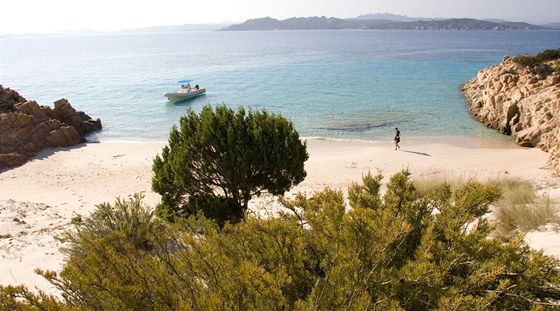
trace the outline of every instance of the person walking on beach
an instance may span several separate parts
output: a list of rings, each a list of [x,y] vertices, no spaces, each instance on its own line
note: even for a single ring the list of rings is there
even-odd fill
[[[400,132],[398,128],[395,128],[395,130],[396,134],[394,138],[395,146],[395,150],[400,149],[399,143],[400,141]]]

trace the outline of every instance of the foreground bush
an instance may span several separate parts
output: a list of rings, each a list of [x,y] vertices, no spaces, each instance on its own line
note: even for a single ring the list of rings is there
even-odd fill
[[[142,207],[138,197],[119,203],[94,215],[96,226],[115,230],[96,230],[87,226],[68,236],[72,245],[70,255],[60,275],[50,272],[41,272],[62,291],[66,308],[85,310],[523,310],[552,309],[560,303],[560,285],[559,261],[529,249],[519,235],[510,240],[488,238],[493,228],[484,217],[490,204],[501,195],[496,186],[470,182],[453,193],[446,184],[424,195],[418,194],[406,171],[391,177],[384,195],[379,194],[381,176],[365,176],[362,184],[350,187],[348,193],[349,211],[341,192],[327,189],[309,198],[300,195],[292,201],[283,201],[289,211],[273,219],[248,218],[236,225],[227,224],[221,229],[202,218],[168,224],[143,215],[149,212]],[[126,217],[145,220],[146,224],[140,226],[152,230],[151,238],[145,244],[140,231],[122,230],[122,226],[104,225],[104,219],[113,224]],[[108,212],[119,217],[98,217]]]
[[[22,286],[4,286],[0,285],[0,310],[5,311],[33,311],[37,310],[56,311],[61,311],[72,310],[72,308],[68,307],[54,297],[45,294],[41,292],[37,294],[31,292],[26,288]]]
[[[206,105],[198,115],[190,109],[188,114],[180,119],[180,126],[171,130],[168,146],[164,147],[161,155],[154,158],[152,188],[163,197],[158,209],[159,215],[166,217],[181,216],[186,217],[202,212],[206,217],[215,219],[221,224],[227,221],[236,222],[243,218],[251,198],[265,191],[275,195],[281,195],[293,186],[301,182],[305,177],[304,163],[308,158],[305,144],[300,141],[299,135],[291,123],[281,116],[269,113],[264,110],[246,112],[242,107],[235,111],[221,104],[214,109]]]

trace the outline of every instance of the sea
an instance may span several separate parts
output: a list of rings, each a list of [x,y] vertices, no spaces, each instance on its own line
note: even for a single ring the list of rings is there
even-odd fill
[[[103,130],[89,138],[100,141],[113,140],[126,141],[167,140],[170,130],[190,108],[199,112],[204,105],[224,104],[233,108],[262,109],[281,115],[292,121],[300,136],[340,140],[391,140],[396,126],[400,129],[404,139],[408,137],[458,136],[501,140],[503,136],[470,118],[461,86],[484,68],[500,63],[505,55],[534,54],[543,50],[560,48],[560,31],[437,31],[335,30],[295,31],[246,31],[240,32],[204,31],[157,33],[109,33],[90,35],[8,36],[0,37],[0,84],[17,91],[26,98],[51,107],[57,99],[65,98],[78,110],[102,121]],[[162,93],[178,90],[177,80],[189,79],[207,90],[207,94],[189,101],[176,103],[169,102]]]

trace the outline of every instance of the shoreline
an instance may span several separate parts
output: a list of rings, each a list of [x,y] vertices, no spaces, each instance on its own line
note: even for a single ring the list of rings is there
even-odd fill
[[[514,148],[516,147],[530,149],[532,148],[521,147],[515,144],[513,138],[507,135],[502,135],[498,137],[471,136],[459,135],[418,135],[408,136],[401,136],[407,144],[413,145],[433,143],[437,142],[460,147],[479,148]],[[300,136],[300,139],[306,141],[318,141],[341,142],[371,144],[378,144],[393,143],[392,137],[387,136],[383,139],[375,138],[369,139],[347,138],[343,138],[316,136]],[[85,138],[91,138],[84,144],[109,143],[121,143],[125,144],[138,143],[156,143],[167,144],[169,138],[161,139],[119,139],[109,138],[101,139],[91,136]]]
[[[515,144],[513,140],[510,136],[504,135],[500,138],[486,137],[480,137],[456,135],[442,135],[440,136],[401,136],[401,141],[412,146],[435,143],[440,143],[458,147],[473,148],[493,148],[497,149],[521,147]],[[388,136],[384,139],[350,139],[326,137],[315,137],[302,137],[303,140],[318,141],[346,142],[351,143],[378,144],[393,144],[393,138]]]
[[[144,204],[155,208],[160,196],[151,191],[152,165],[153,159],[168,141],[120,141],[104,140],[65,148],[58,148],[39,152],[37,156],[22,166],[0,172],[0,188],[10,190],[0,192],[0,279],[3,284],[24,284],[32,289],[36,287],[49,293],[57,293],[52,285],[33,272],[36,267],[60,271],[64,258],[59,249],[62,245],[53,237],[72,227],[72,219],[78,215],[87,216],[97,205],[106,202],[113,204],[117,197],[125,199],[135,193],[144,193]],[[500,177],[524,178],[538,185],[547,186],[552,197],[560,198],[560,179],[551,177],[548,170],[543,169],[548,159],[548,154],[536,148],[524,148],[511,144],[501,145],[496,142],[448,136],[430,138],[405,136],[399,151],[395,151],[393,141],[367,141],[306,138],[309,158],[305,165],[307,176],[303,182],[286,193],[286,197],[293,197],[298,191],[308,195],[327,187],[344,190],[353,182],[359,182],[365,172],[382,173],[386,181],[393,174],[403,169],[409,169],[413,178],[436,176],[449,176],[480,179]],[[549,234],[541,238],[537,234],[535,245],[549,253],[560,257],[560,238],[551,239]],[[274,208],[275,197],[261,197],[251,201],[251,207],[259,213]],[[559,242],[551,246],[547,244],[550,240]],[[542,243],[541,239],[547,239],[547,243]]]

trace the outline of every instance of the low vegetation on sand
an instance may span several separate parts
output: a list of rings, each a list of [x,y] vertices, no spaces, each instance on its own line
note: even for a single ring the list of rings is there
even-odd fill
[[[546,193],[539,194],[533,183],[526,181],[510,179],[496,182],[502,192],[500,199],[496,202],[493,214],[496,220],[496,230],[498,234],[510,234],[513,232],[518,232],[525,233],[534,230],[539,230],[542,226],[551,225],[560,228],[560,206],[558,201],[553,199]]]
[[[141,196],[101,205],[72,232],[66,233],[68,258],[61,273],[38,271],[61,291],[63,299],[29,293],[25,288],[8,286],[1,289],[1,307],[25,310],[177,310],[508,310],[542,310],[557,307],[560,302],[560,280],[559,261],[529,248],[520,235],[491,238],[494,227],[485,215],[500,196],[500,187],[471,181],[454,190],[445,183],[424,194],[418,192],[407,170],[391,176],[384,194],[380,193],[382,176],[368,176],[348,189],[348,207],[341,191],[326,189],[308,198],[300,194],[293,200],[282,200],[287,210],[278,217],[267,219],[248,217],[236,224],[226,223],[222,229],[216,223],[201,216],[167,222],[155,217],[151,209],[142,205]]]
[[[548,193],[539,189],[532,183],[525,180],[510,178],[489,178],[486,183],[491,184],[499,188],[501,195],[491,206],[492,212],[491,216],[495,226],[495,234],[506,236],[519,233],[524,234],[530,231],[538,230],[545,226],[549,225],[553,227],[560,228],[560,202],[550,197]],[[418,178],[415,181],[416,188],[423,195],[425,195],[441,186],[442,183],[448,184],[453,191],[465,186],[470,178],[466,176],[457,176],[449,172],[442,174],[435,174]]]

